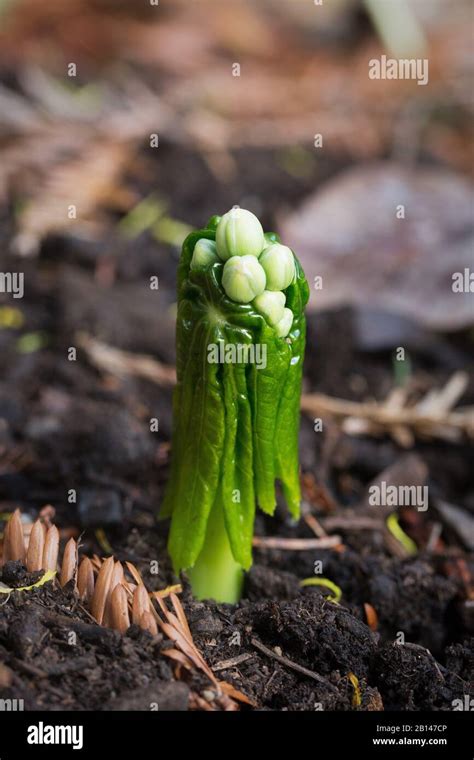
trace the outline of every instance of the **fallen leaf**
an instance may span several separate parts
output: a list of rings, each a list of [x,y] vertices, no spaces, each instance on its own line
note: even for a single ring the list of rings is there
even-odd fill
[[[328,183],[307,200],[300,209],[282,218],[279,231],[287,244],[293,248],[300,259],[311,285],[310,311],[322,310],[347,305],[376,307],[408,316],[433,329],[452,330],[474,323],[471,292],[453,293],[453,274],[471,268],[474,236],[472,208],[474,199],[472,183],[440,168],[423,168],[405,169],[389,162],[372,166],[365,165],[345,172]],[[315,289],[314,277],[322,277],[322,289]],[[404,205],[405,219],[397,218],[397,209]]]

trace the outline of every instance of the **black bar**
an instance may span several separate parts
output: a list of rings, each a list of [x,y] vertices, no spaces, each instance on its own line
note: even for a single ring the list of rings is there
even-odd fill
[[[359,712],[242,712],[237,713],[107,712],[20,712],[0,713],[0,760],[12,760],[25,757],[94,757],[98,754],[111,760],[151,758],[169,756],[171,751],[182,753],[186,751],[214,757],[236,752],[242,760],[255,755],[256,747],[261,747],[266,760],[272,752],[282,756],[287,746],[294,760],[297,753],[311,760],[331,760],[344,752],[346,757],[397,758],[451,758],[455,760],[471,760],[474,756],[474,724],[472,712],[401,713]],[[75,750],[71,744],[47,744],[48,738],[62,739],[51,730],[51,726],[65,726],[64,736],[82,747]],[[30,744],[27,738],[43,740],[42,744]]]

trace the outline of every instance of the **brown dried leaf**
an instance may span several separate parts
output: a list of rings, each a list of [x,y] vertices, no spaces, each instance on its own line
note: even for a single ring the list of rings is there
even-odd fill
[[[196,651],[183,635],[183,634],[168,623],[162,622],[161,625],[163,632],[191,661],[198,669],[202,669],[202,664],[198,655],[196,657]]]
[[[32,528],[29,540],[28,548],[26,556],[26,567],[29,572],[33,572],[49,568],[44,568],[43,559],[45,539],[45,530],[43,525],[40,520],[36,520]]]
[[[181,625],[188,638],[191,642],[193,641],[192,636],[184,610],[179,599],[175,593],[170,593],[170,598],[174,609]]]
[[[202,670],[213,683],[217,684],[216,678],[195,645],[191,635],[187,623],[184,628],[177,617],[168,609],[162,599],[156,598],[165,616],[167,622],[165,623],[158,616],[158,623],[166,635],[189,657],[198,669]]]
[[[364,603],[364,608],[367,620],[367,624],[372,631],[376,631],[378,627],[378,617],[377,613],[375,609],[372,605],[368,603]]]
[[[255,702],[233,686],[233,685],[227,682],[223,681],[218,681],[218,684],[222,691],[228,696],[239,701],[254,707],[257,706]]]
[[[150,608],[150,602],[147,590],[143,584],[139,584],[136,588],[133,595],[132,610],[132,619],[134,624],[140,625],[142,617],[145,612],[149,614]],[[153,621],[156,625],[154,619]]]
[[[130,625],[127,596],[125,589],[120,584],[115,586],[110,595],[110,611],[111,627],[123,634],[127,631]]]
[[[98,556],[98,555],[94,554],[91,559],[92,564],[95,572],[98,573],[103,563],[102,559]]]
[[[114,568],[111,581],[110,590],[112,592],[116,585],[121,584],[124,580],[124,574],[123,567],[119,561],[115,561]]]
[[[130,562],[126,561],[125,564],[130,573],[138,585],[143,584],[143,580],[140,573],[136,567]]]
[[[152,636],[156,636],[158,632],[157,624],[153,616],[149,611],[145,611],[141,616],[139,623],[140,628],[144,630],[149,632]]]
[[[61,568],[60,581],[61,586],[64,586],[75,576],[77,564],[77,545],[75,540],[71,538],[66,545]]]
[[[103,562],[98,575],[91,604],[91,612],[99,624],[102,624],[105,609],[113,573],[114,573],[114,557],[109,557]]]
[[[192,664],[185,654],[179,650],[175,649],[165,649],[162,653],[169,658],[174,660],[183,666],[187,671],[192,670]]]
[[[86,604],[90,603],[94,594],[94,583],[95,585],[93,566],[91,561],[88,557],[84,557],[79,566],[77,583],[79,596]]]
[[[9,521],[9,528],[7,538],[8,545],[7,550],[7,554],[11,560],[19,560],[25,563],[25,549],[23,529],[21,519],[20,511],[16,509]]]
[[[46,570],[56,571],[57,567],[59,548],[59,532],[55,525],[51,524],[47,531],[45,540],[43,558],[43,569]]]

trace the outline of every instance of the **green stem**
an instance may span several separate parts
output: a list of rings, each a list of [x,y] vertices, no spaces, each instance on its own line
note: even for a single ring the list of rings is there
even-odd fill
[[[198,599],[213,599],[220,602],[235,603],[240,599],[243,581],[243,569],[233,558],[225,526],[223,513],[218,499],[213,506],[209,517],[204,545],[199,556],[193,567],[187,571],[194,594]]]

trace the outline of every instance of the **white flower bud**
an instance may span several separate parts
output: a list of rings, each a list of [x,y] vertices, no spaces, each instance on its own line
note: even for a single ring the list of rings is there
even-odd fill
[[[279,321],[275,327],[278,336],[282,338],[286,337],[290,331],[292,326],[293,320],[293,313],[291,309],[285,307],[283,313],[283,318]]]
[[[204,238],[200,238],[195,245],[190,265],[190,269],[192,270],[204,268],[220,260],[217,254],[215,241]]]
[[[291,249],[278,243],[275,243],[265,248],[259,260],[265,271],[267,279],[267,289],[273,291],[284,290],[290,285],[294,278],[295,274],[295,268],[294,257]]]
[[[222,285],[228,297],[233,300],[239,303],[249,303],[257,296],[264,292],[265,286],[265,274],[256,257],[251,255],[233,256],[225,263],[222,278]]]
[[[233,256],[239,256],[250,255],[258,257],[264,248],[265,242],[263,230],[259,220],[254,214],[245,209],[235,208],[224,214],[217,227],[216,234],[216,242],[218,255],[224,262]]]
[[[284,315],[285,300],[285,296],[282,292],[270,291],[266,290],[254,299],[253,304],[257,311],[264,316],[267,322],[273,327],[277,325]]]

